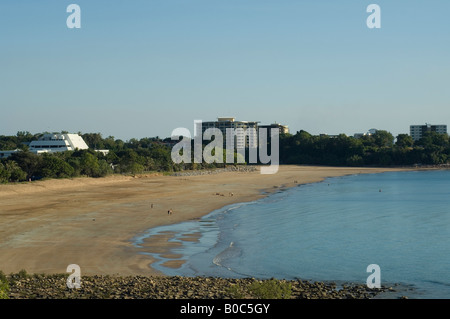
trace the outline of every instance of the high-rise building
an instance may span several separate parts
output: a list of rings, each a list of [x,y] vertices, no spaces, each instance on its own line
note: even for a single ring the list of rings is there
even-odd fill
[[[256,148],[258,145],[257,131],[258,129],[258,122],[242,121],[236,121],[235,118],[229,117],[220,117],[217,121],[197,122],[197,128],[196,126],[197,134],[201,131],[202,137],[207,128],[215,128],[219,129],[222,133],[223,137],[223,145],[226,149],[227,141],[234,138],[234,148],[240,149],[251,148]]]
[[[423,125],[410,125],[410,136],[414,139],[412,140],[416,141],[423,137],[423,135],[427,132],[435,132],[441,134],[447,134],[447,125],[438,125],[427,124]]]

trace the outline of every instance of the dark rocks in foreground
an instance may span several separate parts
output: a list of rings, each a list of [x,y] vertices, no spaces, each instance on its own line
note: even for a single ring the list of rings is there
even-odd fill
[[[378,289],[370,289],[365,285],[348,284],[338,287],[335,283],[313,282],[298,280],[260,280],[252,278],[238,279],[208,277],[152,276],[154,277],[134,276],[121,277],[115,276],[81,276],[81,288],[68,288],[66,282],[69,274],[58,274],[54,275],[38,274],[22,276],[14,273],[6,277],[9,284],[9,299],[16,299],[233,299],[256,298],[273,299],[281,298],[290,299],[371,299],[381,292],[392,291],[393,287],[382,287]]]

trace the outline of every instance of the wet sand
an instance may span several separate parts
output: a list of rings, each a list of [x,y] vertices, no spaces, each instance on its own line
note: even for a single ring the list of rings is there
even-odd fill
[[[402,169],[317,167],[309,166],[281,166],[277,174],[263,175],[258,172],[225,172],[213,175],[180,176],[145,175],[139,176],[112,176],[98,179],[86,178],[51,180],[0,186],[0,269],[5,273],[17,272],[24,269],[29,273],[65,273],[68,264],[79,264],[82,275],[159,275],[152,267],[153,258],[140,252],[151,250],[168,254],[175,243],[168,242],[171,234],[147,240],[142,248],[134,247],[131,241],[134,237],[153,227],[199,218],[214,210],[230,204],[255,200],[282,187],[290,187],[301,184],[321,181],[325,178],[352,174],[397,171]],[[178,267],[182,261],[174,259],[167,266]],[[184,240],[197,240],[188,236]],[[173,213],[167,214],[171,208]]]

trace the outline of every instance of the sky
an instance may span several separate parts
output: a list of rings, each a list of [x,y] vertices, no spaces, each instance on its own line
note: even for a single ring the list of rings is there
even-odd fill
[[[365,133],[372,128],[387,130],[393,134],[408,133],[410,124],[450,124],[450,1],[446,0],[370,0],[139,0],[1,0],[0,5],[0,135],[15,135],[18,131],[43,132],[101,133],[104,137],[113,136],[124,140],[147,137],[169,137],[174,129],[185,126],[193,133],[195,120],[211,121],[221,117],[234,117],[238,120],[257,121],[266,124],[277,122],[289,126],[291,134],[303,129],[313,134]],[[377,3],[381,10],[381,28],[368,28],[366,21],[371,13],[366,12],[367,5]],[[81,28],[68,28],[66,22],[70,14],[65,10],[72,2],[81,8]]]

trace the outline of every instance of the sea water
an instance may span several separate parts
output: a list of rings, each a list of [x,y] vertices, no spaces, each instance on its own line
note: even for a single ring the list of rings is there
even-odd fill
[[[185,263],[179,268],[164,267],[164,262],[168,260],[155,253],[158,262],[151,266],[169,275],[274,278],[366,283],[369,275],[366,268],[371,264],[380,265],[381,285],[395,283],[407,288],[403,294],[413,298],[450,298],[450,170],[391,172],[375,174],[366,174],[329,178],[322,182],[302,185],[272,194],[258,201],[231,205],[215,211],[198,220],[151,229],[134,241],[139,246],[143,238],[169,231],[175,234],[171,240],[182,243],[172,251],[181,255]],[[199,241],[182,241],[182,235],[200,233]]]

